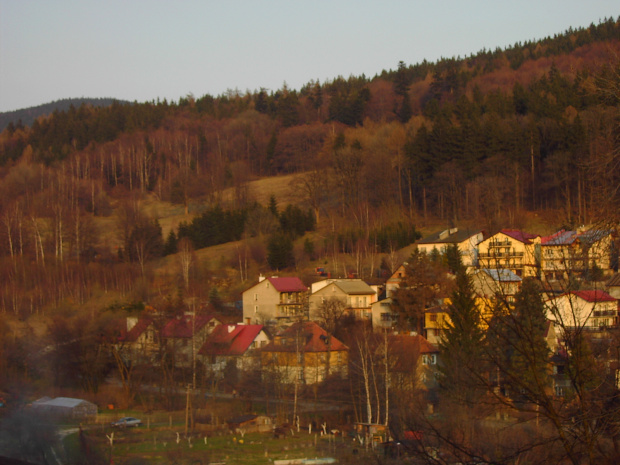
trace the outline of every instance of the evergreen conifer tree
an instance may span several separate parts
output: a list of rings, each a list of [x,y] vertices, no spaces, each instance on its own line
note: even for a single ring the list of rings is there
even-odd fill
[[[440,371],[440,385],[443,391],[458,402],[470,405],[476,402],[480,393],[478,378],[483,358],[483,346],[484,334],[480,324],[480,314],[476,304],[471,277],[459,259],[456,265],[456,287],[452,294],[448,312],[450,320],[444,333],[444,337],[440,343],[440,350],[442,354],[442,363]]]

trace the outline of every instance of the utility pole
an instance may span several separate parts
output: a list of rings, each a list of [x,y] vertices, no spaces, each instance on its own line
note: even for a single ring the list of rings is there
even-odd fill
[[[186,404],[186,408],[185,429],[185,435],[188,436],[189,424],[190,400],[191,386],[189,383],[187,386]]]

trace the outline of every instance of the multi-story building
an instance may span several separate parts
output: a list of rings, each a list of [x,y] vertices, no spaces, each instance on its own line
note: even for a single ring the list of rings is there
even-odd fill
[[[447,305],[438,305],[426,309],[424,315],[424,331],[426,339],[432,344],[438,344],[442,339],[445,331],[451,323],[451,320],[449,316]]]
[[[484,238],[484,231],[459,230],[459,228],[452,228],[435,233],[416,242],[418,251],[429,254],[435,249],[440,253],[444,253],[449,246],[456,245],[461,253],[462,264],[467,267],[476,266],[477,258],[477,246]]]
[[[205,342],[207,338],[213,331],[222,322],[220,318],[213,315],[197,315],[193,313],[187,313],[170,319],[161,330],[161,336],[166,348],[167,357],[179,367],[188,367],[193,364],[200,348]]]
[[[393,296],[395,292],[399,289],[401,285],[404,281],[406,277],[407,271],[407,263],[405,262],[399,266],[396,270],[387,280],[385,284],[386,297],[389,298]]]
[[[265,278],[261,276],[259,282],[242,293],[243,308],[243,316],[245,324],[259,324],[278,325],[290,323],[302,319],[308,319],[308,288],[296,277],[271,277]]]
[[[391,297],[389,297],[371,304],[372,324],[373,331],[380,331],[393,328],[398,323],[399,315],[393,308],[392,305],[393,301]]]
[[[328,279],[312,284],[312,292],[309,298],[310,320],[318,320],[322,319],[321,310],[323,304],[330,299],[337,299],[341,301],[347,313],[352,315],[359,320],[371,320],[371,304],[377,300],[377,293],[374,289],[361,279]]]
[[[472,277],[472,283],[475,294],[475,301],[480,313],[482,326],[486,328],[493,315],[501,308],[507,310],[514,303],[516,294],[519,292],[522,282],[522,278],[511,271],[506,269],[477,269]]]
[[[478,244],[478,267],[484,269],[509,269],[519,277],[538,276],[540,264],[540,236],[513,229],[502,229],[501,231],[484,240]]]
[[[550,299],[545,302],[549,319],[555,322],[556,327],[561,331],[564,328],[577,328],[596,329],[613,327],[618,326],[618,300],[613,297],[606,292],[599,290],[581,290],[568,292]]]
[[[270,340],[264,329],[264,325],[243,325],[239,324],[231,325],[222,324],[217,326],[200,349],[199,354],[211,372],[217,377],[222,376],[227,365],[232,364],[240,371],[247,371],[260,368],[260,349],[268,344]]]
[[[613,243],[611,230],[597,230],[593,229],[584,231],[571,231],[561,230],[552,235],[541,238],[541,264],[542,276],[548,281],[568,279],[570,275],[583,274],[589,271],[600,270],[601,274],[607,274],[611,272]]]
[[[261,350],[261,363],[263,376],[269,376],[272,380],[287,384],[315,384],[321,382],[331,375],[338,375],[345,379],[348,375],[348,361],[349,349],[340,341],[313,322],[300,322],[294,324],[275,336],[273,340]]]

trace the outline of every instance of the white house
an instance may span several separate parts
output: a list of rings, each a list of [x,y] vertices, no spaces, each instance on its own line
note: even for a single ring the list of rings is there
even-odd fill
[[[606,292],[599,290],[582,290],[580,291],[571,291],[550,299],[545,302],[549,319],[555,322],[557,327],[566,327],[570,328],[581,327],[592,329],[618,326],[618,300],[613,297]]]

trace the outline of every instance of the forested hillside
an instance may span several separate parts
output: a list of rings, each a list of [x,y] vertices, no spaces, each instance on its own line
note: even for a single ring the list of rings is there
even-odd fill
[[[588,223],[618,213],[618,139],[620,22],[610,19],[589,27],[497,50],[409,65],[402,62],[372,78],[361,76],[339,77],[327,82],[310,82],[299,90],[287,88],[183,97],[176,102],[114,103],[107,106],[81,105],[38,118],[29,126],[12,122],[0,135],[0,255],[3,259],[0,310],[24,316],[67,301],[85,302],[97,293],[113,291],[128,299],[151,300],[155,283],[160,297],[178,286],[187,290],[200,281],[202,295],[218,285],[206,279],[216,267],[238,270],[226,297],[233,301],[243,283],[259,270],[295,268],[337,252],[349,253],[356,273],[368,277],[379,267],[374,254],[388,253],[413,241],[425,225],[469,223],[491,230],[501,227],[523,227],[530,214],[540,214],[555,227]],[[151,260],[179,252],[234,240],[240,242],[232,256],[218,257],[219,262],[151,276]],[[290,188],[295,205],[282,204],[275,194],[270,204],[258,204],[249,186],[251,180],[285,174],[298,174]],[[162,231],[164,205],[178,216]],[[146,202],[161,204],[159,210],[145,210]]]

